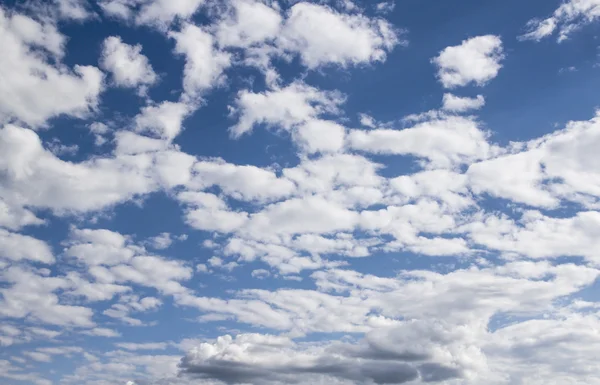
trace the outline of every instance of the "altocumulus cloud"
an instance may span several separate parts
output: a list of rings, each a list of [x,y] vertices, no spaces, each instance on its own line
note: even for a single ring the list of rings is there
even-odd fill
[[[600,300],[596,291],[600,268],[600,161],[600,113],[594,112],[597,71],[594,33],[600,13],[596,0],[531,1],[528,7],[512,3],[471,5],[459,2],[448,7],[433,1],[401,3],[235,0],[220,3],[207,0],[33,0],[0,5],[0,262],[0,383],[10,385],[220,385],[529,384],[600,385]],[[531,45],[554,35],[561,44],[538,44],[532,57]],[[566,64],[578,71],[561,71]]]

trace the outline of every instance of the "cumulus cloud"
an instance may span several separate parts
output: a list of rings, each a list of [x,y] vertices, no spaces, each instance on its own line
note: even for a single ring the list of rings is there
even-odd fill
[[[18,13],[10,14],[0,7],[0,44],[3,48],[2,60],[0,60],[0,72],[11,75],[4,80],[0,86],[0,123],[17,120],[33,127],[45,126],[47,119],[62,115],[67,115],[81,118],[87,116],[97,108],[99,96],[104,87],[104,76],[97,67],[76,65],[71,69],[59,61],[64,55],[65,37],[57,31],[55,25],[48,23],[44,24]]]
[[[0,194],[11,206],[22,207],[26,205],[32,207],[49,208],[58,213],[97,210],[131,198],[139,194],[144,194],[164,187],[168,188],[181,183],[185,183],[191,166],[193,162],[193,157],[173,150],[125,156],[97,158],[77,163],[63,161],[44,148],[38,135],[31,130],[12,125],[8,125],[0,129],[0,150],[4,155],[0,161],[0,168],[4,173]]]
[[[340,344],[323,347],[300,347],[290,340],[282,337],[253,334],[246,334],[233,338],[229,336],[219,337],[214,344],[204,343],[188,353],[182,362],[182,367],[187,376],[219,380],[229,384],[235,384],[252,382],[271,383],[289,382],[300,376],[307,382],[311,377],[315,381],[330,379],[344,379],[359,383],[394,383],[398,384],[413,381],[421,377],[441,380],[459,377],[461,372],[453,368],[434,364],[422,365],[410,365],[415,361],[426,358],[426,355],[402,352],[403,346],[395,346],[396,352],[379,352],[376,347],[373,352],[369,351],[372,347]],[[375,360],[377,354],[388,355],[388,360]]]
[[[600,17],[600,2],[596,0],[568,0],[563,2],[553,13],[550,17],[543,19],[532,19],[527,24],[527,32],[519,37],[520,40],[530,40],[539,41],[552,35],[558,29],[558,43],[568,39],[571,34],[585,25],[593,22]]]
[[[282,49],[298,53],[303,63],[309,68],[314,68],[327,64],[335,64],[345,66],[386,60],[386,54],[399,42],[398,33],[392,25],[383,19],[371,19],[362,15],[339,13],[326,6],[301,2],[294,5],[290,10],[279,37],[279,45]]]
[[[14,261],[27,260],[41,262],[47,264],[54,263],[55,259],[49,246],[44,242],[38,239],[28,236],[10,232],[2,229],[0,229],[0,258],[5,258]]]
[[[504,58],[502,42],[499,36],[491,35],[485,35],[471,38],[463,41],[461,45],[447,47],[440,52],[439,56],[432,59],[432,63],[438,68],[438,79],[445,88],[454,88],[467,85],[471,83],[482,86],[497,76],[499,71],[502,67],[501,62]]]
[[[465,112],[471,110],[476,110],[482,108],[485,104],[485,100],[482,95],[478,95],[474,98],[457,96],[450,93],[445,93],[443,97],[443,109],[448,111],[455,112]]]
[[[152,68],[147,57],[141,54],[142,46],[138,44],[134,46],[124,43],[120,37],[116,36],[110,36],[104,40],[103,45],[102,57],[100,59],[100,63],[103,69],[112,73],[113,78],[116,85],[124,87],[136,87],[140,85],[149,85],[157,82],[157,76]]]
[[[238,0],[232,2],[230,11],[217,26],[215,34],[219,45],[223,47],[242,47],[247,48],[276,38],[280,31],[283,18],[276,4],[271,5],[256,1],[246,0]]]
[[[134,121],[136,131],[144,133],[149,133],[168,140],[172,140],[181,132],[183,121],[193,108],[189,105],[181,102],[175,102],[165,101],[156,105],[145,106],[135,118]],[[154,142],[159,146],[161,142]]]
[[[598,131],[600,119],[597,115],[587,121],[576,121],[568,123],[564,129],[526,143],[515,144],[515,150],[510,153],[472,165],[467,173],[470,179],[473,190],[478,193],[486,192],[496,196],[537,207],[557,207],[561,200],[573,201],[589,207],[596,207],[597,198],[600,194],[597,170],[598,166],[594,160],[593,150],[600,137]],[[512,174],[507,170],[517,168],[522,172]]]
[[[179,32],[170,32],[168,35],[176,41],[175,52],[185,56],[186,62],[184,70],[183,87],[188,96],[192,97],[199,95],[208,90],[223,83],[225,79],[224,70],[230,66],[231,62],[231,58],[230,54],[219,50],[215,47],[214,37],[210,34],[199,27],[192,24],[185,24]]]
[[[166,30],[175,20],[187,20],[193,15],[204,2],[204,0],[100,0],[99,5],[105,14],[114,18],[132,21],[139,25],[147,25],[156,27],[162,30]]]
[[[371,153],[412,155],[419,158],[423,158],[433,167],[437,168],[450,166],[461,163],[470,163],[478,159],[485,159],[496,150],[487,142],[487,133],[479,128],[476,121],[470,118],[450,116],[419,123],[412,127],[404,129],[388,129],[384,128],[371,130],[352,130],[348,136],[348,141],[351,148]]]
[[[336,113],[340,104],[344,103],[345,97],[338,92],[332,91],[323,91],[300,82],[295,82],[283,88],[278,88],[261,93],[254,93],[247,91],[239,92],[232,112],[238,116],[238,121],[230,130],[233,137],[238,137],[250,131],[256,126],[262,124],[277,129],[292,130],[299,125],[306,124],[317,119],[321,114]]]
[[[0,345],[15,353],[0,362],[0,380],[49,385],[46,367],[57,369],[52,378],[67,385],[135,384],[139,385],[240,384],[354,385],[443,383],[448,384],[592,384],[599,369],[597,359],[600,304],[590,294],[599,277],[600,181],[597,160],[599,117],[569,123],[563,128],[527,141],[499,145],[476,112],[486,104],[484,96],[445,92],[440,109],[392,117],[373,104],[362,114],[354,108],[362,102],[345,82],[353,76],[350,70],[382,63],[402,41],[402,30],[380,17],[393,9],[393,2],[361,7],[351,2],[285,4],[271,1],[236,0],[223,4],[193,0],[101,0],[93,4],[84,1],[55,0],[52,11],[0,11],[1,40],[7,51],[0,61],[9,75],[0,110]],[[173,47],[172,69],[180,69],[181,81],[148,91],[178,93],[113,111],[98,107],[104,77],[96,67],[69,67],[74,58],[58,28],[86,28],[87,24],[66,27],[66,22],[93,19],[116,18],[137,29],[135,42],[105,33],[94,55],[115,86],[136,88],[139,94],[159,80],[146,55],[145,32]],[[485,34],[444,49],[432,61],[442,87],[483,86],[498,75],[505,55],[501,37]],[[560,38],[596,18],[596,3],[571,0],[542,24],[530,23],[532,40],[558,31]],[[58,129],[53,118],[62,116],[88,119],[59,132],[33,131],[39,128]],[[216,129],[200,148],[181,131]],[[77,367],[68,375],[59,360],[70,359]],[[195,328],[179,327],[190,320],[202,324]],[[73,143],[81,126],[86,140]],[[233,141],[226,146],[228,117]]]

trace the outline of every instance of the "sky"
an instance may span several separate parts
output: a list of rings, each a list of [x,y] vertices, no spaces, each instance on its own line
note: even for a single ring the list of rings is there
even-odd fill
[[[600,56],[600,0],[398,1],[174,0],[2,0],[0,8],[0,385],[319,385],[430,384],[453,385],[600,385],[600,156]]]

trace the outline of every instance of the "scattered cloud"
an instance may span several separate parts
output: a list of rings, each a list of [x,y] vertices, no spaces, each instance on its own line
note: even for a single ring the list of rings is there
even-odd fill
[[[566,0],[556,9],[550,17],[543,19],[532,19],[527,24],[527,32],[518,37],[521,40],[530,40],[539,41],[554,34],[558,30],[558,42],[562,42],[568,39],[572,33],[586,25],[591,23],[600,17],[600,2],[596,0]]]
[[[472,83],[479,86],[483,86],[498,75],[499,70],[503,67],[501,63],[505,56],[503,52],[503,46],[500,37],[493,35],[485,35],[471,38],[463,41],[461,45],[447,47],[440,52],[439,56],[432,59],[432,63],[438,68],[437,78],[445,88],[451,89],[468,85]]]

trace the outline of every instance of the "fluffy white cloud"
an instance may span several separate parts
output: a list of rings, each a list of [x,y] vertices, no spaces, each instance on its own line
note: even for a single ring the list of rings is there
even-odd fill
[[[474,222],[468,226],[473,241],[492,249],[523,255],[532,258],[556,258],[568,256],[584,258],[595,264],[600,263],[600,256],[597,251],[599,246],[597,238],[600,233],[600,214],[596,211],[580,212],[575,216],[567,218],[555,218],[546,216],[537,211],[526,211],[517,222],[506,218],[490,216],[479,222]]]
[[[64,52],[65,37],[59,33],[53,24],[44,24],[17,13],[9,15],[0,7],[0,45],[4,48],[0,64],[0,73],[9,74],[0,85],[0,123],[15,120],[23,122],[33,127],[45,126],[47,119],[64,114],[76,117],[83,117],[90,114],[97,107],[99,95],[103,89],[103,75],[97,67],[76,65],[72,70],[60,62]]]
[[[571,33],[585,25],[593,22],[600,17],[600,1],[596,0],[565,0],[554,12],[551,16],[545,19],[532,19],[527,23],[528,32],[518,37],[522,40],[532,40],[539,41],[551,35],[558,29],[558,41],[561,42],[567,39]]]
[[[92,12],[89,11],[88,5],[89,3],[85,0],[58,0],[59,7],[62,17],[69,19],[78,20],[84,20],[94,16]]]
[[[474,98],[457,96],[450,93],[445,93],[443,97],[443,109],[448,111],[455,112],[463,112],[471,110],[476,110],[482,108],[485,104],[485,100],[482,95],[478,95]]]
[[[44,242],[38,239],[28,236],[10,232],[2,229],[0,229],[0,258],[5,258],[13,261],[28,260],[50,264],[55,262],[55,259],[49,246]]]
[[[157,77],[149,62],[147,57],[141,54],[142,46],[138,44],[134,46],[124,43],[120,37],[116,36],[110,36],[104,40],[100,62],[103,69],[112,73],[113,78],[116,85],[124,87],[135,87],[139,85],[149,85],[157,82]]]
[[[131,326],[142,326],[143,322],[140,320],[129,316],[129,314],[133,312],[135,313],[144,312],[157,309],[163,303],[160,299],[153,297],[145,297],[140,299],[136,296],[121,296],[119,303],[114,304],[108,309],[103,312],[103,314],[109,317],[117,319]],[[135,349],[127,349],[130,350],[137,350]]]
[[[477,122],[470,118],[454,116],[442,117],[444,118],[419,123],[413,127],[399,130],[392,129],[352,130],[348,135],[349,146],[354,149],[372,153],[387,154],[409,155],[427,159],[427,164],[431,167],[448,167],[462,163],[470,163],[478,159],[485,159],[496,151],[494,147],[489,145],[487,141],[487,134],[479,128]]]
[[[98,210],[122,201],[163,188],[170,188],[187,181],[194,158],[174,150],[97,158],[77,163],[63,161],[44,148],[38,135],[33,131],[12,125],[8,125],[0,129],[0,151],[4,155],[0,160],[0,168],[5,174],[0,190],[0,196],[12,206],[21,207],[25,205],[34,207],[49,208],[60,214],[76,211]]]
[[[282,17],[275,4],[270,6],[261,2],[249,0],[236,0],[231,3],[231,9],[229,13],[216,27],[215,35],[218,42],[221,47],[243,47],[245,48],[262,43],[268,40],[272,40],[277,37],[281,29]]]
[[[597,200],[600,195],[600,179],[599,166],[594,155],[596,147],[600,141],[598,130],[600,119],[598,115],[588,121],[577,121],[568,123],[564,129],[527,143],[516,143],[511,153],[470,166],[467,174],[470,179],[471,188],[477,193],[486,192],[495,196],[534,206],[551,208],[556,207],[563,200],[573,201],[591,208],[597,207]],[[521,171],[517,173],[510,171],[516,169]]]
[[[345,144],[345,139],[346,129],[341,125],[331,121],[321,120],[311,120],[300,126],[294,133],[294,139],[305,152],[312,153],[323,152],[321,153],[336,152],[342,150]]]
[[[91,318],[93,314],[92,310],[86,307],[61,304],[57,291],[70,288],[71,284],[68,280],[58,277],[48,277],[36,274],[35,272],[14,266],[0,272],[0,281],[11,285],[0,289],[3,298],[0,302],[0,316],[11,318],[26,318],[40,322],[54,325],[84,327],[92,327],[94,323]]]
[[[283,88],[277,88],[261,93],[253,93],[245,90],[238,93],[237,100],[231,111],[239,116],[238,123],[229,129],[233,137],[238,137],[250,131],[256,126],[261,124],[278,129],[291,130],[298,125],[312,121],[322,114],[338,112],[338,106],[345,101],[344,96],[334,91],[323,91],[300,82],[295,82]]]
[[[179,32],[170,32],[168,35],[176,41],[175,52],[185,56],[186,62],[184,70],[183,87],[188,97],[197,96],[210,89],[221,84],[225,79],[223,72],[231,65],[231,58],[230,54],[219,50],[215,47],[214,37],[203,29],[192,24],[184,24]]]
[[[165,31],[175,20],[187,20],[193,15],[204,2],[204,0],[99,0],[99,4],[105,14],[112,17],[127,20],[133,20],[136,24],[153,26]]]
[[[134,122],[136,131],[154,134],[160,138],[171,140],[175,138],[181,131],[182,127],[182,123],[185,118],[192,110],[192,106],[181,102],[175,102],[165,101],[159,104],[143,107],[140,113],[136,116]]]
[[[202,190],[207,189],[213,186],[217,186],[226,194],[236,199],[247,201],[266,201],[285,197],[290,195],[295,191],[295,186],[292,181],[278,177],[274,171],[249,165],[241,166],[227,163],[221,159],[198,161],[193,168],[194,172],[194,176],[188,185],[189,188]]]
[[[157,343],[120,343],[114,344],[120,348],[133,351],[142,350],[163,350],[167,348],[167,343],[161,342]]]
[[[222,199],[213,194],[201,192],[183,192],[178,195],[178,199],[183,203],[187,204],[188,208],[185,215],[186,221],[192,227],[203,230],[228,233],[241,227],[248,220],[248,214],[245,212],[232,211]]]
[[[382,19],[372,19],[359,14],[345,14],[339,13],[326,6],[301,2],[292,6],[279,37],[278,46],[288,51],[298,53],[304,65],[311,69],[328,64],[335,64],[343,66],[354,65],[385,60],[387,52],[391,50],[399,41],[397,32],[392,25]]]
[[[0,227],[5,227],[11,230],[17,230],[25,226],[32,225],[40,225],[44,223],[44,221],[36,216],[33,212],[24,208],[16,206],[12,206],[0,198]]]
[[[492,35],[485,35],[471,38],[463,41],[461,45],[446,47],[439,55],[431,60],[438,68],[438,79],[445,88],[454,88],[460,86],[465,86],[471,83],[482,86],[497,76],[502,65],[500,64],[504,57],[502,42],[498,36]]]

